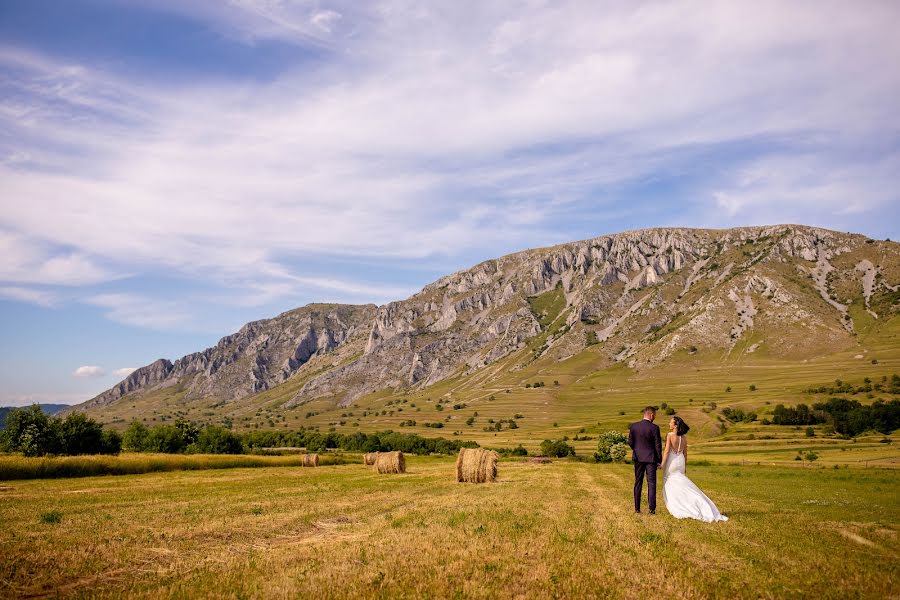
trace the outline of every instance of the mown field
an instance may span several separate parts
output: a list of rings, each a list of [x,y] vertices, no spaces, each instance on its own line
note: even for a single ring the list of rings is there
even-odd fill
[[[483,485],[457,484],[452,459],[410,457],[408,474],[382,477],[357,464],[311,468],[279,466],[0,483],[0,594],[4,597],[76,596],[117,597],[212,597],[547,598],[558,597],[885,598],[900,595],[900,472],[890,469],[805,469],[734,465],[688,466],[688,473],[732,520],[714,525],[672,519],[662,507],[658,516],[634,515],[631,505],[631,467],[560,461],[545,465],[503,461],[498,483]]]

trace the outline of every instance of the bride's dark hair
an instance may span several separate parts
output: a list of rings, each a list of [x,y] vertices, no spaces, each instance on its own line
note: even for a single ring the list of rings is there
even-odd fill
[[[680,436],[687,434],[690,428],[683,420],[683,419],[678,416],[674,416],[673,418],[675,422],[676,426],[676,434]]]

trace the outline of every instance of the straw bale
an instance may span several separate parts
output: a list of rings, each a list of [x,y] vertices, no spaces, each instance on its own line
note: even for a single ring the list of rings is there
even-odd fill
[[[456,461],[457,481],[475,483],[495,482],[497,475],[497,465],[499,457],[496,452],[479,448],[462,448]]]

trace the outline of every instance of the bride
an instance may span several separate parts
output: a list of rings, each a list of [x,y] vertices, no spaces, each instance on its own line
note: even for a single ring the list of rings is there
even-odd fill
[[[690,427],[678,416],[674,416],[670,421],[670,431],[667,435],[662,464],[664,481],[663,490],[663,500],[670,514],[679,519],[690,518],[706,522],[727,521],[727,517],[721,514],[715,505],[685,474],[687,451],[687,441],[685,437]]]

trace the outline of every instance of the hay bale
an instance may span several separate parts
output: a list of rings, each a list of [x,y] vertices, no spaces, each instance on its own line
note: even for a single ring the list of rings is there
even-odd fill
[[[468,448],[462,448],[456,460],[457,482],[483,483],[495,481],[497,476],[497,465],[499,457],[496,452],[479,448],[474,449]]]
[[[303,454],[302,457],[302,467],[315,467],[319,466],[319,454]]]
[[[397,473],[405,473],[406,469],[404,454],[400,451],[395,451],[391,452],[382,452],[378,453],[375,459],[374,468],[375,472],[380,474]]]
[[[379,454],[379,452],[373,452],[364,454],[364,464],[368,466],[374,465]]]

